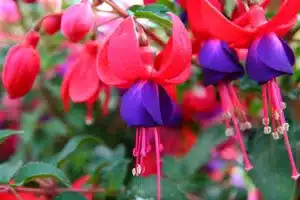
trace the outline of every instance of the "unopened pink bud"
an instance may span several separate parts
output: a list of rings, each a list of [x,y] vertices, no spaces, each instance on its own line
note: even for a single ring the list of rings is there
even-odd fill
[[[61,21],[62,15],[53,15],[46,17],[43,21],[42,26],[44,31],[50,35],[52,35],[59,31],[61,26]]]
[[[94,14],[91,5],[88,0],[82,0],[81,2],[70,7],[65,11],[62,18],[61,27],[62,32],[64,36],[68,39],[73,42],[77,42],[83,39],[89,32],[92,28],[94,24]]]
[[[10,98],[18,98],[23,96],[28,93],[31,89],[38,74],[40,70],[40,57],[36,49],[39,39],[38,33],[33,31],[29,31],[26,36],[24,43],[13,46],[8,52],[5,58],[3,69],[2,78],[3,84]]]

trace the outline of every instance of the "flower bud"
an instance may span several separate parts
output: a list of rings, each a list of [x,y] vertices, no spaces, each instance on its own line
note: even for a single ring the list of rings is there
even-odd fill
[[[43,20],[42,26],[43,30],[50,35],[52,35],[59,31],[61,26],[61,21],[62,15],[51,15],[47,17]]]
[[[77,42],[84,38],[92,28],[94,23],[94,16],[93,11],[91,5],[88,1],[89,0],[82,0],[81,2],[70,7],[64,12],[62,19],[61,26],[62,34],[68,39],[73,42]]]
[[[23,0],[24,3],[36,3],[37,0]]]
[[[39,39],[38,33],[34,31],[27,32],[27,34],[23,43],[13,46],[8,52],[5,58],[3,69],[2,78],[3,84],[10,98],[18,98],[23,96],[30,91],[34,83],[35,79],[38,74],[40,70],[40,57],[36,49]]]
[[[62,4],[62,0],[39,0],[39,3],[43,10],[45,10],[47,12],[59,12],[61,10]]]

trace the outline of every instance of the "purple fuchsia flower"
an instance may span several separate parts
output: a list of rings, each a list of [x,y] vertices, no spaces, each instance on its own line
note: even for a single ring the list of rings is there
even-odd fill
[[[268,134],[272,133],[273,138],[277,140],[283,135],[291,166],[292,172],[292,178],[296,180],[300,175],[296,167],[287,133],[289,129],[289,124],[285,121],[284,111],[286,104],[283,100],[281,94],[276,78],[285,75],[293,75],[293,66],[295,63],[295,59],[294,52],[284,40],[279,37],[276,33],[269,30],[253,41],[250,46],[246,62],[246,69],[251,79],[259,83],[262,87],[263,116],[262,122],[264,126],[264,133]],[[250,13],[252,23],[251,25],[255,28],[267,23],[264,11],[261,7],[254,7]]]
[[[235,133],[237,139],[240,145],[243,154],[245,165],[245,169],[248,170],[252,169],[252,165],[248,158],[245,147],[240,130],[245,130],[251,128],[251,123],[247,119],[242,105],[237,95],[234,87],[231,83],[231,81],[238,79],[244,75],[244,70],[242,66],[239,62],[238,57],[235,51],[230,48],[225,42],[215,39],[211,39],[204,42],[200,50],[199,55],[199,63],[201,64],[204,77],[204,85],[216,85],[218,89],[221,101],[222,108],[224,112],[224,119],[226,126],[226,135],[230,136]]]

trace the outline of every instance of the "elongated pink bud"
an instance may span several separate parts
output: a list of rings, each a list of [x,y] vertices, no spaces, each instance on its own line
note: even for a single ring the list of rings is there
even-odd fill
[[[77,42],[83,39],[89,32],[92,28],[94,24],[94,16],[93,11],[91,5],[87,0],[83,0],[83,1],[68,8],[63,15],[61,25],[61,29],[64,36],[69,40],[73,42]]]
[[[40,70],[40,57],[36,48],[39,40],[39,36],[37,32],[32,31],[28,32],[24,43],[13,46],[8,52],[5,58],[3,70],[2,77],[3,84],[10,98],[18,98],[23,96],[28,93],[31,89],[34,83],[35,79],[38,74]]]

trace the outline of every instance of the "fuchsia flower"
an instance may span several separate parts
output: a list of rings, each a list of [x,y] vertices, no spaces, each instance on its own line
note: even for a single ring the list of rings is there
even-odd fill
[[[3,84],[7,91],[9,98],[18,98],[23,96],[28,93],[31,89],[38,74],[40,70],[40,57],[36,49],[39,39],[38,33],[34,31],[27,32],[27,34],[23,43],[13,46],[6,55],[3,67],[2,78]]]
[[[155,55],[147,44],[139,44],[139,37],[136,31],[137,26],[132,17],[127,17],[114,32],[98,54],[97,69],[99,77],[106,84],[128,89],[123,95],[121,101],[121,115],[128,125],[137,127],[136,136],[136,143],[133,154],[136,159],[136,164],[133,170],[133,175],[142,175],[145,169],[144,160],[145,156],[150,152],[151,146],[149,142],[150,136],[154,134],[157,174],[157,198],[160,199],[160,167],[161,163],[160,158],[160,154],[162,147],[159,137],[159,131],[158,127],[164,126],[170,123],[174,110],[173,104],[172,100],[164,87],[168,85],[175,85],[183,82],[189,77],[191,62],[191,46],[187,31],[181,21],[175,14],[168,13],[173,23],[172,35],[168,42],[165,46],[163,51],[158,54],[155,60]]]
[[[68,69],[67,73],[64,77],[63,82],[61,88],[61,95],[63,102],[64,108],[66,111],[69,110],[70,104],[70,100],[77,103],[85,103],[87,107],[86,123],[90,125],[93,121],[92,112],[93,114],[93,107],[94,103],[98,100],[99,92],[105,91],[107,100],[109,97],[109,88],[105,85],[99,81],[96,70],[96,59],[97,53],[99,46],[96,41],[88,41],[84,46],[81,52],[76,59]],[[106,115],[107,109],[107,104],[103,104],[105,105],[103,111]]]
[[[94,24],[94,15],[91,4],[88,0],[81,0],[81,2],[74,5],[68,8],[64,13],[62,17],[61,25],[61,29],[64,36],[69,40],[73,42],[77,42],[81,40],[89,33],[92,28]]]
[[[267,5],[268,1],[264,1],[260,6],[252,6],[248,12],[242,16],[243,27],[230,21],[207,0],[190,0],[187,5],[188,9],[189,18],[192,28],[199,40],[207,40],[203,45],[200,51],[199,60],[203,67],[203,71],[205,75],[205,80],[207,84],[217,84],[220,91],[222,103],[225,109],[229,114],[227,117],[232,120],[243,151],[246,169],[250,169],[252,167],[248,159],[242,143],[237,125],[236,112],[232,109],[232,105],[239,106],[237,96],[228,81],[236,79],[244,75],[243,68],[238,62],[235,52],[230,48],[228,44],[237,48],[249,48],[246,64],[246,69],[251,79],[255,80],[262,85],[262,95],[264,107],[264,116],[263,123],[265,126],[264,132],[268,134],[272,132],[273,138],[278,139],[279,135],[283,135],[292,169],[292,178],[297,179],[299,174],[296,168],[287,133],[289,127],[285,120],[283,112],[285,105],[282,101],[279,87],[276,81],[276,77],[286,74],[293,74],[292,67],[295,61],[293,52],[289,46],[280,37],[289,31],[295,23],[297,18],[297,13],[300,9],[300,1],[296,0],[288,0],[284,1],[276,15],[269,21],[266,20],[263,7]],[[206,20],[208,18],[215,23],[211,23]],[[204,38],[200,35],[205,30]],[[269,115],[269,105],[270,107],[271,121]],[[270,121],[273,126],[269,126]],[[219,31],[220,29],[227,31]]]

